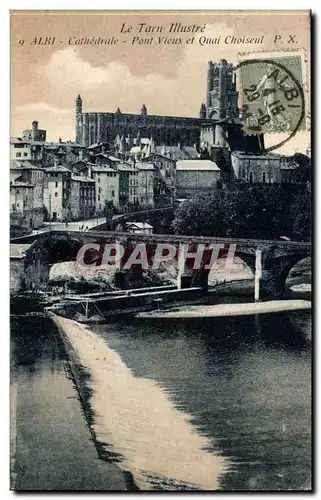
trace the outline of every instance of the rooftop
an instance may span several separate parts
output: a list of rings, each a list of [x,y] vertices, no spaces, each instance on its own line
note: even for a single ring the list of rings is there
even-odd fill
[[[32,188],[36,187],[32,184],[26,182],[14,181],[12,182],[10,182],[10,189],[11,187],[15,188],[24,187]]]
[[[10,140],[10,144],[20,144],[37,145],[41,145],[48,149],[53,149],[61,147],[69,147],[84,148],[86,147],[82,145],[71,141],[63,142],[34,141],[31,139],[19,137],[11,137]]]
[[[127,222],[126,225],[127,228],[134,226],[139,229],[153,229],[153,226],[152,226],[146,222]]]
[[[137,162],[135,166],[140,170],[154,170],[154,164],[151,162],[145,162],[143,163]]]
[[[96,165],[96,164],[91,167],[93,172],[110,173],[108,172],[117,173],[117,169],[113,168],[109,166],[101,165]]]
[[[72,177],[72,180],[79,182],[95,182],[95,180],[89,177],[85,176],[79,176],[72,174],[71,179]]]
[[[220,170],[216,163],[212,161],[208,160],[178,160],[176,166],[177,171],[187,170],[188,171],[220,171]]]
[[[27,243],[29,244],[10,244],[10,258],[16,259],[20,259],[24,258],[26,251],[31,247],[32,243]]]
[[[117,163],[123,161],[119,158],[115,157],[114,156],[103,153],[99,153],[93,156],[98,157],[102,157],[108,160],[108,161]]]
[[[29,170],[43,170],[43,168],[39,165],[36,163],[31,162],[28,160],[11,160],[10,165],[10,169]]]
[[[275,158],[275,159],[279,158],[283,158],[284,156],[280,154],[274,153],[257,154],[255,153],[246,153],[242,151],[232,151],[231,154],[240,158],[240,157],[245,158],[262,159],[266,158],[267,159],[271,159]]]
[[[195,159],[199,158],[199,154],[195,148],[191,146],[182,147],[178,146],[166,146],[162,145],[164,146],[157,146],[156,148],[156,152],[164,156],[167,156],[173,159],[178,160],[182,160]]]
[[[121,164],[117,165],[117,170],[120,171],[137,172],[138,172],[138,169],[132,165],[123,163],[119,163]]]
[[[66,172],[71,173],[70,169],[67,168],[62,165],[54,165],[56,166],[48,167],[45,170],[50,173],[53,172]]]

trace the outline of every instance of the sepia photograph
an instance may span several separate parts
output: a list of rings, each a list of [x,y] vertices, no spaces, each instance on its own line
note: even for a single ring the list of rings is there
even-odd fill
[[[10,21],[10,489],[16,491],[137,492],[141,491],[284,492],[312,492],[312,303],[311,14],[309,10],[166,11],[130,10],[11,10]]]

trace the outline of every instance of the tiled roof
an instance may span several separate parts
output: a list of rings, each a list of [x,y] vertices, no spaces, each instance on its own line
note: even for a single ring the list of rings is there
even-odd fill
[[[26,182],[14,181],[15,182],[10,183],[10,188],[12,187],[16,188],[23,187],[28,187],[32,188],[36,187],[32,184]]]
[[[67,168],[62,165],[56,165],[54,166],[45,168],[46,172],[69,172],[70,174],[71,170]]]
[[[192,171],[220,171],[220,170],[216,163],[212,161],[208,160],[179,160],[181,161],[177,161],[176,167],[177,171],[183,171],[181,170]]]
[[[76,181],[83,182],[93,182],[94,184],[95,180],[89,177],[83,176],[72,175],[71,179]]]

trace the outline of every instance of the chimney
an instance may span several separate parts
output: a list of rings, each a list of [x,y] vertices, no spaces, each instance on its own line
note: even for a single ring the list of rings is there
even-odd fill
[[[181,145],[179,141],[178,144],[178,148],[181,149]]]
[[[55,156],[54,159],[54,166],[58,166],[59,164],[58,158]]]

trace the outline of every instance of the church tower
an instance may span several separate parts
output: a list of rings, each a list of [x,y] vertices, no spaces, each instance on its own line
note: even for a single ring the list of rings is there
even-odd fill
[[[80,95],[78,95],[76,100],[76,104],[75,108],[76,114],[75,118],[76,120],[76,143],[82,144],[82,100]]]
[[[219,120],[237,117],[237,106],[238,94],[236,90],[236,82],[235,75],[233,72],[233,65],[222,58],[218,63],[208,62],[207,83],[207,100],[206,104],[207,118]]]

